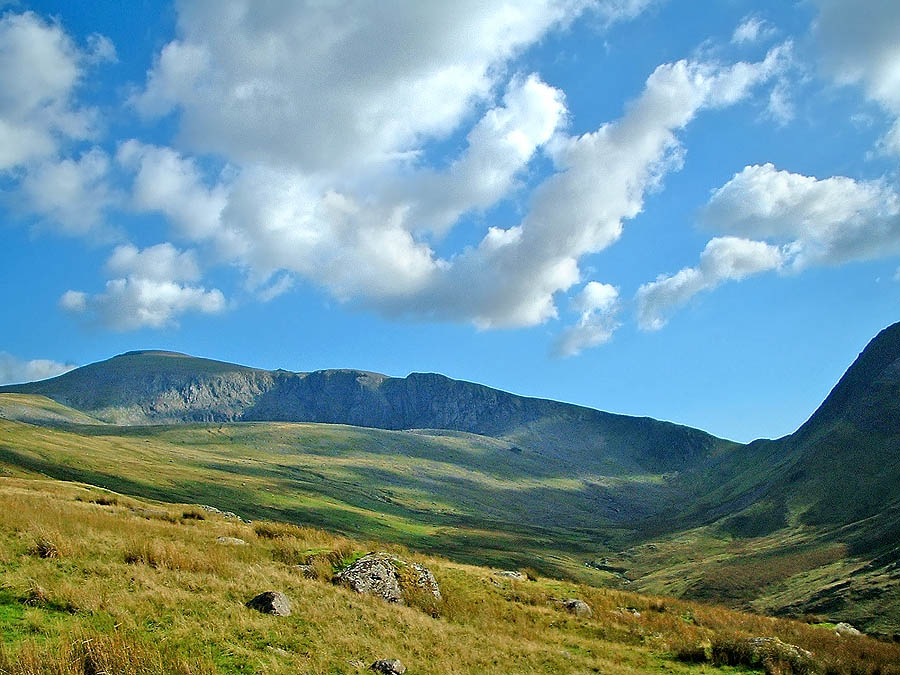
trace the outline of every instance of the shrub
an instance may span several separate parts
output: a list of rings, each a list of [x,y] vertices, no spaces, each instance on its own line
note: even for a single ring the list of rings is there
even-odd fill
[[[33,544],[29,547],[28,552],[32,555],[45,559],[53,559],[60,558],[62,554],[59,546],[53,538],[46,534],[39,534],[35,536]]]

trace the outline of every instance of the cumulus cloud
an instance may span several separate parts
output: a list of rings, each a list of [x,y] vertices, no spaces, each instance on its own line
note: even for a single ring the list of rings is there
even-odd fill
[[[106,265],[107,269],[113,274],[121,276],[129,275],[156,281],[197,281],[200,277],[200,271],[194,253],[190,251],[179,252],[171,243],[164,243],[141,250],[129,244],[116,247]]]
[[[442,233],[452,226],[463,213],[475,209],[486,209],[506,195],[513,186],[515,177],[526,167],[538,149],[548,142],[565,118],[566,110],[562,91],[544,84],[535,73],[525,78],[516,78],[510,84],[504,96],[502,105],[489,110],[469,133],[467,150],[445,171],[421,171],[402,181],[403,194],[397,196],[410,203],[410,211],[406,216],[415,228]]]
[[[79,50],[59,25],[44,20],[30,11],[20,14],[9,13],[0,17],[0,171],[9,170],[39,159],[53,156],[61,143],[67,140],[89,138],[92,134],[95,121],[94,111],[89,108],[75,106],[72,95],[83,75],[83,66],[89,55]]]
[[[900,32],[900,4],[893,0],[868,0],[862,12],[859,4],[850,0],[813,0],[820,10],[815,32],[821,51],[823,69],[837,82],[844,85],[857,84],[863,88],[868,98],[880,104],[892,119],[892,125],[880,141],[880,148],[885,152],[900,155],[900,41],[896,37]]]
[[[660,275],[655,281],[641,285],[637,293],[638,315],[638,326],[644,330],[658,330],[664,326],[673,310],[684,305],[694,296],[700,292],[713,289],[727,281],[738,281],[757,273],[778,268],[784,262],[780,248],[762,242],[732,237],[713,238],[706,246],[696,267],[687,267],[672,275]]]
[[[220,215],[225,203],[226,185],[206,187],[202,173],[193,160],[185,157],[170,148],[153,146],[133,139],[120,144],[116,155],[117,163],[134,174],[132,189],[132,205],[136,210],[162,213],[174,224],[179,235],[194,240],[205,240],[216,234],[220,223]]]
[[[30,382],[58,376],[75,368],[74,364],[65,364],[46,359],[22,360],[6,352],[0,352],[0,384],[6,384]]]
[[[817,178],[778,170],[771,164],[748,166],[715,191],[700,215],[700,221],[707,228],[728,235],[712,239],[701,255],[699,266],[685,268],[671,276],[662,275],[655,280],[640,287],[637,295],[639,326],[647,331],[662,328],[671,313],[699,292],[712,289],[728,280],[740,280],[757,273],[774,269],[797,272],[814,265],[836,265],[900,254],[900,197],[894,189],[881,181],[859,181],[846,177]]]
[[[262,297],[280,290],[279,275],[306,278],[328,289],[336,299],[379,310],[386,315],[470,322],[483,329],[535,325],[558,316],[556,297],[581,281],[580,258],[606,248],[620,237],[624,222],[640,213],[646,193],[659,187],[666,173],[679,167],[684,153],[676,135],[700,110],[732,105],[781,71],[789,46],[778,46],[760,62],[719,65],[685,60],[660,66],[650,76],[640,97],[629,105],[624,117],[590,133],[569,137],[561,129],[566,116],[563,94],[534,76],[512,78],[499,104],[488,108],[469,132],[467,148],[443,170],[399,166],[375,183],[361,179],[334,181],[332,175],[258,162],[236,166],[227,181],[207,182],[193,159],[171,150],[128,141],[119,148],[118,161],[135,172],[134,207],[164,212],[173,222],[179,234],[214,247],[218,255],[243,267]],[[438,257],[424,233],[442,234],[469,210],[487,208],[514,188],[516,178],[540,148],[550,156],[555,170],[532,193],[523,221],[510,227],[490,226],[479,243],[447,257]],[[596,309],[581,319],[581,344],[599,343]]]
[[[164,47],[148,75],[146,87],[133,98],[134,106],[148,116],[179,110],[182,139],[194,149],[221,154],[243,163],[260,161],[313,173],[377,165],[418,149],[423,140],[450,134],[478,102],[487,100],[503,76],[504,64],[552,29],[570,22],[589,5],[597,5],[608,20],[632,15],[648,2],[590,2],[586,0],[541,0],[529,3],[471,0],[449,3],[396,2],[385,5],[356,0],[346,3],[273,2],[263,8],[249,0],[238,0],[227,4],[183,3],[178,6],[177,38]]]
[[[757,16],[749,15],[742,20],[735,30],[730,41],[735,44],[747,44],[754,43],[772,37],[776,32],[775,28],[765,20]]]
[[[108,185],[110,162],[105,152],[98,148],[93,148],[76,159],[47,159],[33,166],[23,177],[20,187],[20,198],[25,209],[52,223],[59,225],[62,230],[70,234],[83,234],[105,228],[105,212],[116,203],[118,198]]]
[[[160,328],[176,324],[178,316],[189,312],[218,313],[225,309],[225,298],[219,289],[208,289],[183,283],[199,278],[199,270],[192,252],[180,252],[170,244],[165,243],[142,250],[130,245],[116,247],[106,266],[111,272],[123,276],[108,281],[103,293],[93,295],[69,289],[60,299],[60,306],[69,312],[88,315],[115,330],[127,331],[143,327]]]
[[[817,178],[776,169],[772,164],[748,166],[715,191],[701,214],[701,222],[709,229],[738,236],[772,240],[785,244],[791,267],[796,270],[817,264],[838,264],[900,254],[900,198],[894,188],[881,181],[859,181],[846,177]]]
[[[578,355],[585,349],[594,347],[608,342],[619,325],[616,316],[620,309],[618,289],[611,285],[593,281],[588,283],[572,301],[573,308],[581,314],[576,324],[567,328],[559,337],[554,351],[558,356],[567,357]]]

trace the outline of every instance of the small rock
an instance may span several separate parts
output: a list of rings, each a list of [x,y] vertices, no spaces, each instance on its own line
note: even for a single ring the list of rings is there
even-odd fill
[[[217,543],[225,545],[245,546],[249,544],[245,540],[235,537],[221,536],[217,538]]]
[[[835,627],[835,633],[842,637],[855,636],[859,636],[864,634],[850,624],[845,622],[839,622]]]
[[[402,675],[406,672],[406,668],[400,660],[396,659],[387,659],[383,660],[377,660],[370,666],[370,670],[383,675]]]
[[[291,612],[290,600],[284,593],[273,591],[267,591],[256,596],[245,604],[247,607],[265,613],[283,617],[290,616]]]
[[[497,572],[497,576],[520,580],[526,580],[526,575],[521,572],[517,571],[509,570],[504,570]]]
[[[562,601],[562,604],[565,609],[571,613],[579,617],[591,617],[593,613],[589,605],[585,602],[576,598],[571,598]]]

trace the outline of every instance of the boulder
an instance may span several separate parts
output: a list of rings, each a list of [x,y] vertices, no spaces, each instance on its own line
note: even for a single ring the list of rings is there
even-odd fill
[[[818,666],[812,653],[798,646],[784,642],[774,637],[755,637],[714,643],[712,647],[712,661],[718,665],[732,665],[763,666],[767,672],[790,672],[800,674],[818,672]]]
[[[864,634],[850,624],[845,622],[839,622],[835,627],[835,633],[841,637],[856,636],[860,636]]]
[[[249,545],[245,540],[235,537],[221,536],[217,538],[217,543],[225,545],[242,546]]]
[[[416,563],[404,561],[386,552],[373,552],[360,558],[337,575],[336,581],[359,593],[378,596],[390,603],[405,604],[405,595],[411,592],[424,592],[432,595],[436,601],[440,602],[442,598],[438,585],[432,573],[426,568]]]
[[[562,606],[569,612],[579,617],[587,618],[592,616],[592,611],[589,605],[582,600],[575,598],[572,598],[561,601]]]
[[[370,666],[370,670],[383,675],[402,675],[406,672],[406,668],[400,660],[396,659],[377,660]]]
[[[291,604],[289,599],[284,593],[275,591],[267,591],[256,596],[246,603],[246,607],[268,614],[285,617],[291,615]]]
[[[519,580],[525,580],[527,577],[522,572],[510,570],[503,570],[498,572],[497,571],[497,576],[509,578]]]

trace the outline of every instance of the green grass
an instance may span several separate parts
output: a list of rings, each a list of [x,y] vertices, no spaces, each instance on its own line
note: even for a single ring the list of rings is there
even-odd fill
[[[207,504],[253,519],[278,519],[320,527],[336,533],[395,543],[462,562],[514,569],[531,567],[545,574],[589,583],[724,603],[736,608],[770,613],[813,614],[888,635],[900,632],[900,588],[889,572],[891,543],[900,535],[900,510],[889,506],[879,515],[851,526],[827,527],[803,523],[803,494],[795,499],[767,498],[721,520],[697,527],[685,527],[695,516],[641,522],[639,514],[651,512],[650,503],[675,504],[685,479],[655,474],[607,475],[582,473],[529,451],[510,452],[509,442],[460,432],[383,430],[324,424],[252,423],[127,427],[54,421],[51,427],[0,419],[0,476],[42,475],[95,485],[125,494],[168,502]],[[773,482],[788,469],[778,464],[770,446],[749,447],[750,457],[724,452],[702,481],[720,482],[719,492],[740,495],[754,489],[749,473],[762,454]],[[31,415],[47,403],[32,396],[0,395]],[[608,556],[612,567],[627,570],[622,574],[585,567],[585,562]],[[822,595],[823,590],[848,581],[851,588]],[[627,517],[610,508],[610,504],[629,504]],[[722,495],[707,496],[700,506],[721,503]],[[51,402],[50,407],[61,415],[68,409]]]
[[[534,582],[498,578],[493,570],[413,553],[395,544],[386,548],[433,570],[445,600],[431,615],[411,606],[391,605],[299,573],[284,554],[327,555],[338,566],[386,545],[336,536],[318,529],[279,523],[244,523],[211,514],[202,520],[183,517],[191,505],[169,505],[109,494],[92,487],[50,480],[0,478],[0,673],[7,675],[83,675],[88,672],[113,672],[126,675],[158,673],[363,673],[377,658],[401,658],[412,673],[710,673],[745,672],[741,666],[720,668],[709,662],[694,663],[684,660],[700,646],[734,644],[749,636],[776,637],[814,652],[817,662],[834,673],[899,673],[900,648],[867,638],[839,638],[830,631],[798,622],[772,619],[677,600],[649,597],[538,576]],[[293,614],[283,619],[259,614],[243,606],[256,592],[279,589],[292,598]],[[594,609],[592,618],[578,618],[560,609],[552,598],[580,597]],[[51,539],[60,555],[45,559],[32,552],[38,539]],[[222,546],[215,542],[222,535],[247,540],[248,546]]]
[[[68,480],[78,480],[129,494],[163,500],[210,504],[251,518],[276,517],[313,524],[339,532],[376,537],[424,550],[448,552],[461,560],[536,567],[542,570],[603,578],[582,565],[596,547],[605,545],[621,533],[615,524],[596,517],[597,485],[614,492],[622,483],[650,484],[655,477],[640,476],[632,479],[563,475],[532,453],[514,454],[504,442],[472,435],[405,432],[316,424],[262,423],[152,427],[73,425],[51,428],[0,420],[0,464]]]

